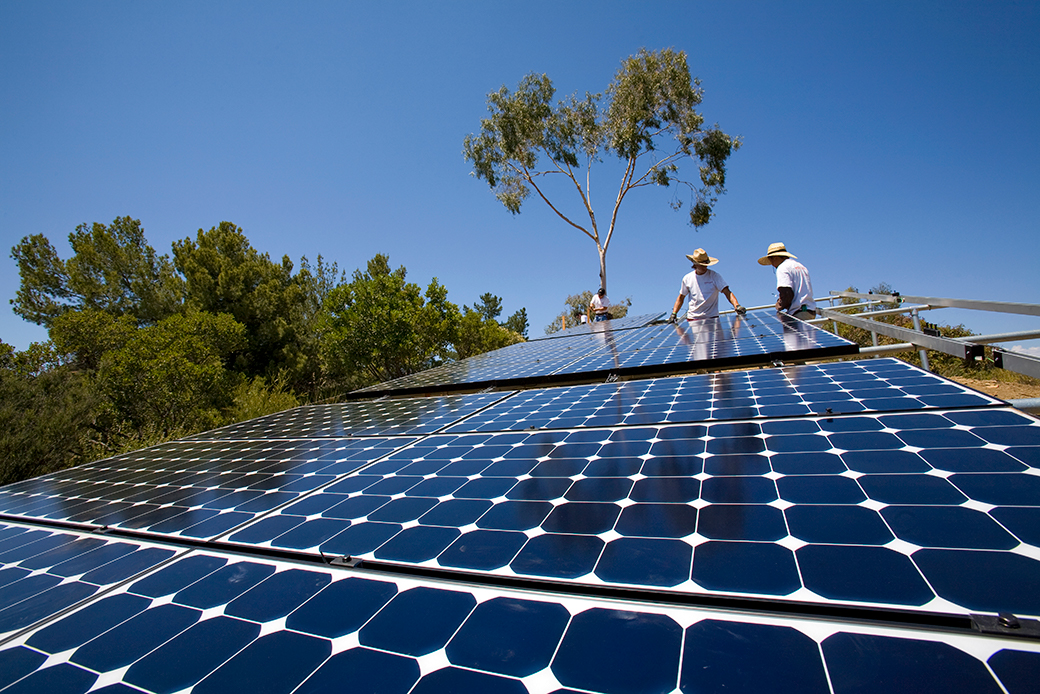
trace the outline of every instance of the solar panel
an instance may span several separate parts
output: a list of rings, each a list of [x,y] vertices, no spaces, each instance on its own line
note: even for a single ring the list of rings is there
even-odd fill
[[[386,394],[411,394],[425,391],[471,389],[481,386],[530,387],[548,383],[587,381],[609,375],[616,377],[643,377],[701,369],[731,368],[767,364],[780,360],[817,359],[854,354],[859,350],[855,344],[802,321],[770,312],[751,312],[743,317],[733,314],[714,319],[618,329],[609,322],[594,323],[572,334],[517,344],[495,351],[356,391],[352,397],[371,397]]]
[[[111,540],[97,536],[0,523],[0,611],[0,643],[24,629],[56,615],[68,608],[88,600],[140,573],[153,568],[172,558],[178,551],[172,548],[125,540]]]
[[[4,516],[83,524],[191,538],[211,539],[294,500],[410,442],[416,437],[374,438],[341,439],[260,439],[253,441],[175,441],[0,488],[0,508]]]
[[[449,432],[511,430],[705,421],[765,417],[787,417],[812,414],[843,414],[868,411],[910,410],[940,407],[973,407],[1000,404],[997,400],[894,359],[832,363],[746,371],[737,371],[587,385],[524,390],[448,428]]]
[[[864,682],[874,690],[1017,692],[1033,684],[1039,653],[1008,639],[965,635],[938,637],[923,631],[777,616],[734,615],[689,607],[535,593],[367,574],[347,575],[333,568],[199,550],[142,574],[45,625],[17,635],[0,653],[0,685],[10,691],[87,692],[325,692],[338,690],[393,692],[589,692],[756,691],[828,692],[861,691]]]
[[[1040,422],[989,397],[893,359],[819,363],[708,373],[694,371],[837,356],[856,348],[804,323],[760,313],[705,323],[656,324],[643,318],[582,327],[353,394],[351,402],[303,407],[0,488],[0,691],[153,692],[378,690],[408,692],[861,691],[1032,691],[1040,666],[1040,552]],[[999,626],[998,613],[1015,614],[1020,630]]]
[[[230,542],[464,571],[695,593],[830,603],[873,604],[930,611],[1005,612],[1040,616],[1040,545],[1035,531],[1040,517],[1040,423],[1004,407],[723,422],[709,424],[441,435],[427,437],[228,536]]]
[[[567,337],[572,335],[585,334],[607,327],[612,330],[621,330],[639,327],[643,327],[662,320],[666,314],[662,313],[627,316],[603,322],[593,323],[586,323],[572,326],[551,334],[530,338],[529,341],[547,340],[556,339],[560,337]]]
[[[305,406],[202,433],[188,438],[194,440],[227,439],[303,438],[400,435],[429,433],[469,415],[510,393],[450,395],[434,397],[392,399]]]

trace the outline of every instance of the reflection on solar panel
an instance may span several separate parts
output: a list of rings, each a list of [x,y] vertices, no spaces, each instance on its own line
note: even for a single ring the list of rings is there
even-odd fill
[[[615,331],[638,327],[643,327],[663,320],[665,313],[645,314],[624,317],[611,320],[605,323],[584,323],[561,330],[555,333],[538,337],[530,338],[531,341],[550,340],[574,335],[585,334],[607,328]]]
[[[549,383],[594,381],[608,375],[619,377],[644,377],[702,369],[731,368],[767,364],[780,359],[793,360],[853,354],[859,349],[854,344],[802,321],[766,312],[754,312],[742,317],[732,314],[709,320],[616,329],[609,322],[595,323],[571,335],[522,343],[357,391],[354,396],[370,397],[385,394],[410,394],[426,391],[472,389],[481,386],[528,387]]]
[[[329,405],[299,407],[282,413],[232,425],[191,437],[196,440],[223,439],[308,438],[393,435],[430,433],[480,409],[508,394],[478,394],[368,401],[359,401]]]
[[[641,319],[604,334],[591,325],[418,375],[387,392],[429,387],[438,396],[370,399],[300,408],[0,488],[0,691],[97,692],[322,692],[326,691],[473,692],[927,691],[1033,692],[1040,668],[1040,566],[1040,422],[981,394],[892,359],[810,364],[700,374],[705,365],[831,355],[847,347],[813,328],[757,315],[710,325],[649,325]],[[446,390],[507,382],[518,389],[453,395]],[[606,372],[627,380],[578,384],[577,378]]]

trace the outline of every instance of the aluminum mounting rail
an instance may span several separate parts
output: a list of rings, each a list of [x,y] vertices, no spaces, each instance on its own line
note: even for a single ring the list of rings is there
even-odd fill
[[[994,363],[997,367],[1012,371],[1032,377],[1040,379],[1040,359],[1027,355],[998,348],[993,348],[992,352]]]
[[[984,346],[951,339],[929,335],[917,331],[867,319],[850,316],[829,308],[823,308],[822,312],[826,318],[874,332],[905,342],[911,343],[923,348],[948,354],[968,360],[981,360],[984,355]]]
[[[936,307],[947,307],[1040,316],[1040,304],[1035,304],[942,298],[914,296],[898,294],[887,295],[883,294],[868,294],[852,292],[832,292],[830,294],[837,297],[878,300],[884,302],[909,302],[921,304],[926,304]]]

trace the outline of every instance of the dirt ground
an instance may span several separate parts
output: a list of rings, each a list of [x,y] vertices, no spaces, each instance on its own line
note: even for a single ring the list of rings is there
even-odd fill
[[[1040,385],[1032,385],[1020,383],[1007,383],[994,380],[983,380],[959,377],[953,377],[952,380],[974,389],[1003,400],[1013,400],[1040,397]]]

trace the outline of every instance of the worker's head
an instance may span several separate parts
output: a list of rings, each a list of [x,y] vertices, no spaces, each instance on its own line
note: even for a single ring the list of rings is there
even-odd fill
[[[770,244],[767,250],[767,254],[758,260],[760,265],[772,265],[774,268],[778,266],[788,258],[797,258],[793,254],[789,253],[782,242]]]
[[[600,287],[597,293],[601,297],[606,295],[606,291],[605,288]]]
[[[707,272],[709,266],[718,262],[717,258],[710,257],[702,248],[698,248],[691,254],[685,255],[691,262],[697,274],[703,274]]]

